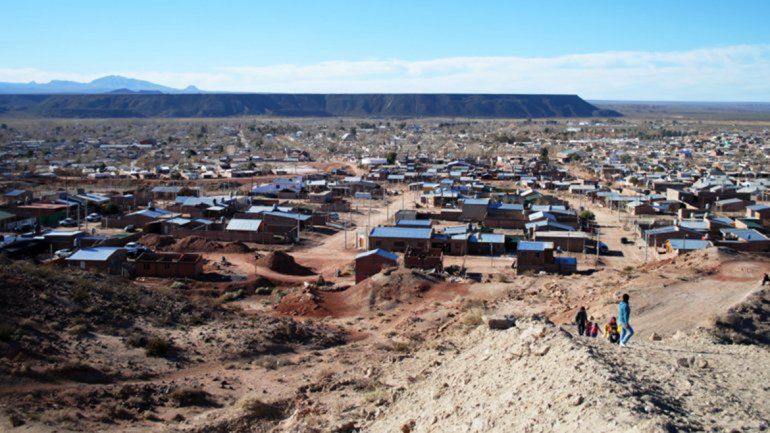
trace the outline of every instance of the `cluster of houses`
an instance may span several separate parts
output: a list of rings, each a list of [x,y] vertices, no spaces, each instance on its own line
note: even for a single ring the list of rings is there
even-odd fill
[[[586,197],[586,203],[596,206],[604,206],[617,212],[620,217],[632,222],[639,237],[646,245],[660,248],[668,252],[679,253],[716,246],[725,246],[736,250],[762,252],[770,251],[770,206],[761,202],[767,190],[770,179],[756,179],[750,187],[724,174],[711,174],[700,178],[687,180],[680,178],[658,179],[647,185],[638,185],[633,188],[616,189],[594,185],[582,186],[569,191]]]
[[[639,169],[641,146],[632,142],[621,145],[625,152],[604,151],[605,161],[598,161],[596,150],[567,149],[555,156],[566,164],[578,161],[590,176],[579,177],[538,157],[510,157],[494,160],[444,160],[437,158],[404,156],[397,160],[371,157],[358,161],[368,172],[356,176],[341,169],[277,178],[251,186],[248,194],[204,195],[199,187],[173,184],[106,193],[78,191],[74,194],[59,192],[36,199],[28,189],[11,189],[3,193],[4,204],[0,209],[0,231],[35,234],[30,238],[6,236],[1,247],[4,251],[22,255],[26,249],[47,251],[74,250],[64,261],[82,268],[92,268],[124,273],[128,262],[134,275],[197,275],[202,267],[200,258],[193,254],[152,253],[132,254],[123,247],[137,239],[136,233],[156,233],[179,238],[194,236],[224,242],[294,243],[308,227],[331,224],[339,211],[349,211],[353,200],[378,200],[411,193],[417,208],[395,212],[393,223],[360,233],[355,244],[364,252],[355,260],[362,276],[398,260],[397,252],[403,254],[404,266],[427,269],[442,269],[444,256],[517,254],[514,264],[518,272],[576,272],[576,260],[568,254],[602,249],[590,220],[581,219],[580,212],[593,206],[607,207],[634,224],[641,243],[678,253],[719,245],[743,251],[770,251],[770,207],[766,204],[770,175],[741,176],[714,166],[706,170],[696,170],[688,162],[693,153],[679,152],[673,158],[662,153]],[[94,213],[102,229],[122,229],[121,239],[79,229],[80,223]],[[573,210],[557,193],[580,197],[581,207]],[[290,158],[306,159],[310,156],[292,150]],[[636,158],[629,161],[630,149],[637,149]]]

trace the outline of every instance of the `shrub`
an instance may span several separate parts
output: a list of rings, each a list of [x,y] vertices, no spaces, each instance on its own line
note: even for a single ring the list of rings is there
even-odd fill
[[[252,395],[248,395],[237,402],[236,407],[245,415],[249,418],[258,419],[280,419],[284,416],[283,411],[280,407],[274,404],[266,403],[256,396]]]
[[[153,336],[148,339],[145,346],[145,349],[147,356],[156,357],[164,357],[170,352],[171,346],[169,341],[161,337]]]
[[[276,370],[280,365],[280,361],[276,357],[268,356],[264,356],[257,360],[256,364],[268,370]]]
[[[286,294],[284,291],[280,290],[275,290],[274,293],[274,304],[276,304],[276,305],[280,303],[282,299]]]
[[[467,331],[474,329],[483,324],[483,318],[484,310],[480,308],[471,308],[465,312],[465,314],[462,319],[461,323],[464,329]]]
[[[238,289],[238,290],[226,292],[221,295],[217,300],[218,303],[226,303],[235,301],[243,297],[242,290]]]
[[[78,323],[71,326],[67,329],[67,332],[72,335],[80,336],[88,334],[89,330],[89,326],[86,324],[82,323]]]
[[[391,344],[390,349],[391,351],[403,353],[408,353],[412,351],[412,348],[410,344],[406,342],[398,341],[396,341]]]
[[[13,336],[13,334],[15,331],[15,327],[12,325],[5,323],[0,323],[0,341],[10,341]]]
[[[179,388],[172,392],[170,396],[173,402],[174,401],[178,407],[199,406],[208,406],[214,404],[209,393],[203,390],[188,388]]]

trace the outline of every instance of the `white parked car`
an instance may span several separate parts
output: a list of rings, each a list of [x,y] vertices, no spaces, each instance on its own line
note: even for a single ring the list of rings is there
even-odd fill
[[[64,219],[59,221],[59,225],[63,226],[64,227],[73,227],[77,225],[77,221],[72,218],[66,218]]]
[[[87,221],[92,222],[97,222],[101,221],[101,215],[97,213],[90,213],[86,218]]]
[[[74,252],[73,250],[65,249],[60,249],[62,250],[57,250],[54,254],[55,257],[60,258],[65,258],[71,256]]]
[[[143,252],[149,251],[150,250],[146,247],[136,242],[128,242],[124,247],[126,250],[128,255],[133,256],[137,256]]]

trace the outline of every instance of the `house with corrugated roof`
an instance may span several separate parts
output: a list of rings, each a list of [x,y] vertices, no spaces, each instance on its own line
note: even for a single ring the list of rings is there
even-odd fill
[[[69,266],[78,268],[84,270],[95,270],[108,273],[117,274],[121,273],[122,266],[126,261],[126,250],[121,247],[99,246],[95,247],[81,248],[65,259],[65,263]]]

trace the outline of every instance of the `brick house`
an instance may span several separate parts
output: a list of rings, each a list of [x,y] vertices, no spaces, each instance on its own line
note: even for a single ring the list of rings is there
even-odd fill
[[[76,267],[82,270],[94,270],[107,273],[116,274],[121,273],[121,265],[126,262],[126,249],[119,247],[109,247],[103,246],[99,247],[81,248],[65,259],[65,263],[71,267]]]
[[[384,268],[396,266],[398,265],[398,257],[394,254],[386,250],[377,248],[369,251],[358,254],[355,258],[355,282],[358,283],[369,277],[378,273]]]
[[[390,251],[398,251],[403,252],[408,248],[426,251],[430,248],[431,239],[433,235],[433,228],[387,227],[374,227],[369,234],[369,248],[381,248]]]
[[[171,253],[161,253],[145,252],[138,257],[134,263],[134,274],[138,276],[153,277],[180,278],[196,278],[202,273],[203,267],[203,261],[201,255],[197,254]]]

